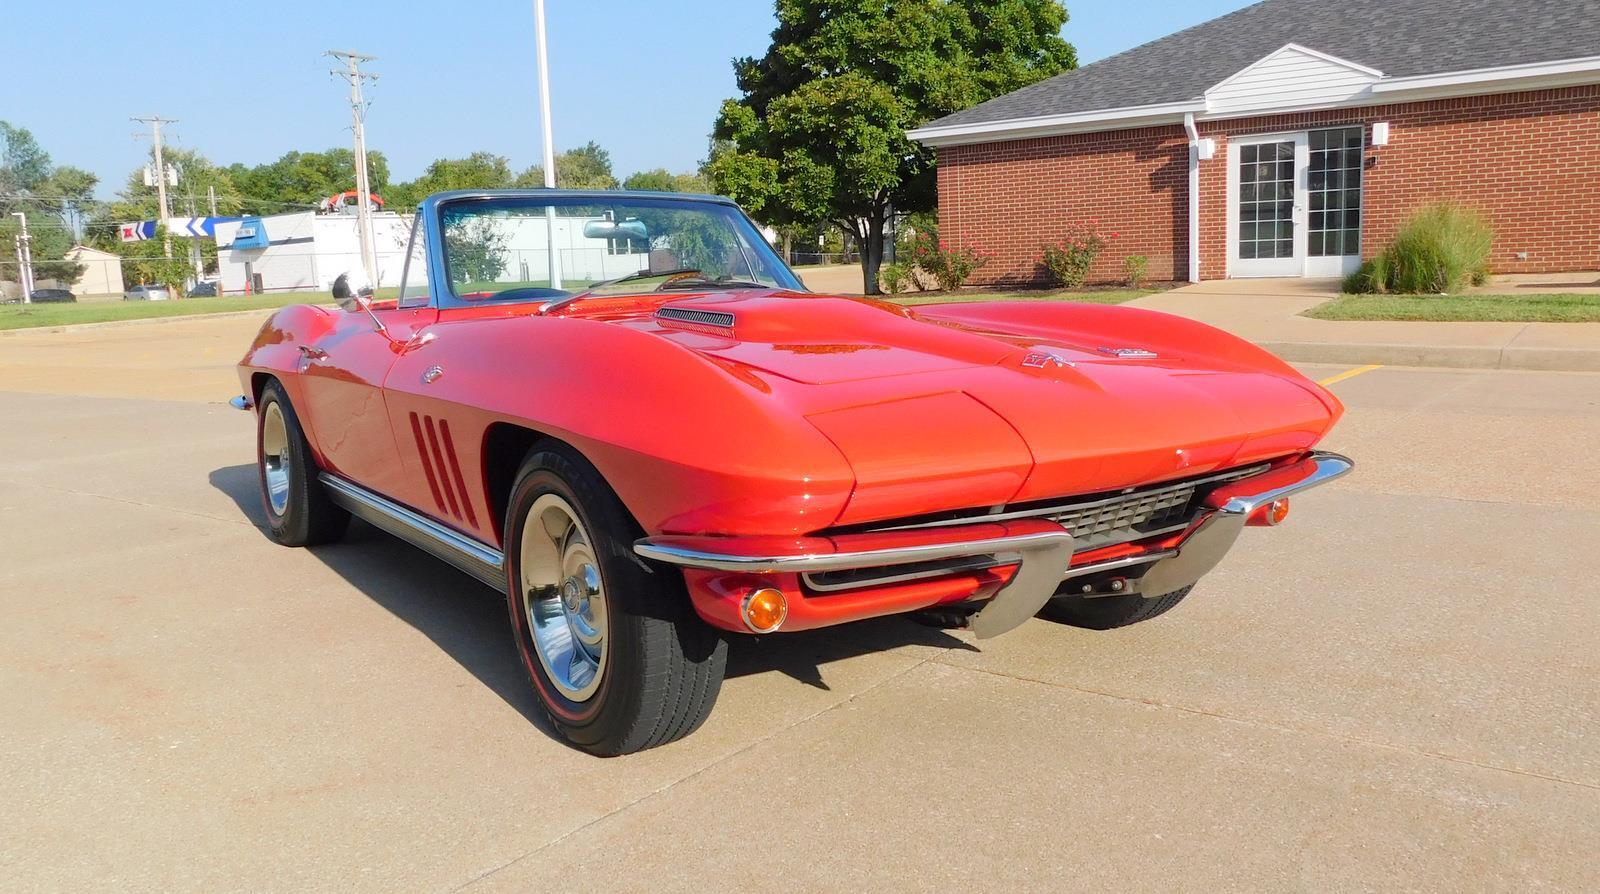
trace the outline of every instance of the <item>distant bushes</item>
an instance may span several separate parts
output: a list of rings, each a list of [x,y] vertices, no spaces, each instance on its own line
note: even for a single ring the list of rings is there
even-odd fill
[[[1365,263],[1345,280],[1343,290],[1348,293],[1382,293],[1441,294],[1459,291],[1468,285],[1481,284],[1488,277],[1488,263],[1493,241],[1493,230],[1477,211],[1451,202],[1442,202],[1422,210],[1405,223],[1382,253]]]

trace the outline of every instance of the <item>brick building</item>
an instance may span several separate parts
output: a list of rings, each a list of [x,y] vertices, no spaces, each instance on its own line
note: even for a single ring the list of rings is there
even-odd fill
[[[1092,278],[1116,279],[1127,254],[1148,256],[1151,277],[1189,280],[1257,276],[1331,276],[1350,272],[1385,246],[1399,225],[1420,207],[1448,198],[1480,209],[1496,229],[1492,268],[1502,273],[1600,270],[1600,0],[1269,0],[932,122],[910,135],[937,150],[941,236],[995,256],[976,279],[991,283],[1036,281],[1042,244],[1058,240],[1069,223],[1092,221],[1119,238],[1097,262]]]

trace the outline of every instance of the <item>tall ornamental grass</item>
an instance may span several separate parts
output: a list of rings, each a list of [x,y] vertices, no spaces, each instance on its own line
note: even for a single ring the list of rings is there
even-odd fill
[[[1346,279],[1344,291],[1354,293],[1445,294],[1459,291],[1469,285],[1480,284],[1488,278],[1488,263],[1493,241],[1493,231],[1480,213],[1473,209],[1450,202],[1443,202],[1421,210],[1403,225],[1383,252],[1363,265],[1359,271]]]

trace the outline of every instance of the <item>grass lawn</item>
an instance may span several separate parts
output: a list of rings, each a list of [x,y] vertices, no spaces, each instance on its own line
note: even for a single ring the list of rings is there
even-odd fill
[[[1468,321],[1520,322],[1600,322],[1600,295],[1562,294],[1500,295],[1357,295],[1345,294],[1308,311],[1303,315],[1317,319],[1348,321],[1421,321],[1455,322]]]
[[[237,296],[179,299],[163,301],[114,301],[53,304],[0,305],[0,330],[46,327],[76,324],[209,314],[275,308],[298,303],[331,304],[331,298],[326,291],[300,291],[248,297]],[[1150,290],[1103,290],[1082,292],[1042,291],[1007,293],[912,293],[888,298],[897,303],[909,305],[1008,300],[1033,301],[1073,301],[1091,303],[1118,304],[1150,294]],[[378,298],[392,297],[393,288],[378,291]]]
[[[1009,301],[1057,301],[1104,304],[1119,304],[1151,294],[1154,290],[1126,290],[1071,291],[1029,291],[1009,293],[973,293],[961,292],[939,293],[908,293],[895,296],[880,296],[887,300],[907,306],[964,302]]]
[[[163,301],[90,301],[86,302],[0,305],[0,330],[46,327],[76,324],[198,315],[277,308],[293,304],[332,304],[331,295],[325,291],[294,291],[255,296],[229,296],[175,299]],[[393,297],[394,288],[378,289],[377,298]]]

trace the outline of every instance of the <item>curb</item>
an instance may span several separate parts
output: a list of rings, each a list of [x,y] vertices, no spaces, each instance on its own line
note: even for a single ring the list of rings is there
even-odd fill
[[[1600,372],[1600,349],[1422,345],[1418,344],[1392,344],[1280,342],[1261,341],[1257,345],[1290,362],[1458,368],[1579,372]]]

